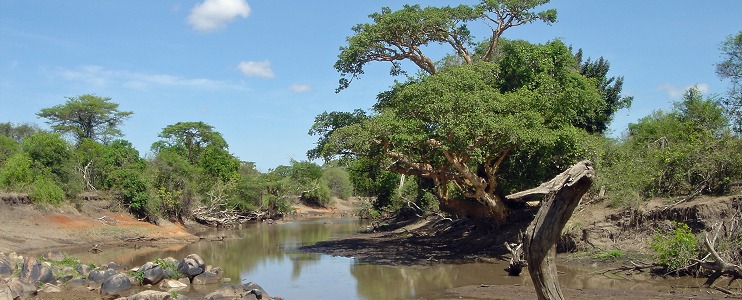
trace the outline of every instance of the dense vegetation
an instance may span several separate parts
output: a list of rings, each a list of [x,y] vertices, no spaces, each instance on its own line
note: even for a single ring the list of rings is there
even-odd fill
[[[732,84],[725,97],[706,96],[691,88],[669,111],[657,111],[629,126],[620,138],[605,135],[615,112],[630,105],[634,99],[621,95],[623,77],[609,77],[610,63],[604,59],[583,59],[582,53],[558,40],[540,44],[502,38],[506,29],[534,22],[555,23],[556,10],[537,11],[545,0],[485,1],[473,6],[441,7],[405,6],[397,12],[387,8],[371,15],[372,23],[358,24],[341,50],[335,67],[340,74],[339,92],[364,73],[367,63],[390,62],[392,75],[406,75],[403,80],[378,94],[374,107],[346,112],[326,112],[317,116],[309,134],[318,136],[317,146],[307,153],[310,160],[325,158],[323,167],[310,161],[295,161],[264,173],[229,152],[228,143],[216,129],[203,122],[179,122],[163,128],[149,155],[142,157],[118,128],[134,112],[118,111],[118,105],[109,98],[88,94],[68,98],[65,103],[41,110],[36,116],[47,119],[51,132],[32,124],[0,123],[0,192],[27,193],[35,203],[59,204],[84,191],[106,191],[132,213],[152,220],[158,216],[182,221],[197,207],[218,204],[221,209],[242,212],[260,211],[274,217],[291,211],[294,200],[317,206],[329,206],[333,198],[364,197],[358,213],[371,218],[392,212],[420,214],[430,210],[502,224],[515,205],[506,202],[503,196],[547,180],[579,159],[592,159],[600,176],[594,192],[615,207],[636,206],[651,197],[731,194],[742,179],[742,145],[739,134],[741,32],[722,43],[723,60],[717,66],[718,75]],[[489,23],[492,35],[476,42],[466,25],[472,21]],[[447,47],[451,54],[436,62],[422,51],[436,46]],[[419,67],[413,76],[403,71],[403,62]]]
[[[502,224],[515,204],[503,200],[507,194],[530,187],[550,178],[580,159],[592,159],[600,176],[595,193],[615,207],[634,206],[651,197],[692,196],[703,194],[721,195],[730,193],[741,178],[742,150],[738,132],[731,131],[730,118],[738,122],[739,89],[738,82],[740,65],[738,36],[731,37],[721,47],[727,57],[718,67],[719,76],[733,81],[728,98],[709,97],[692,88],[670,111],[658,111],[632,124],[621,138],[606,137],[605,132],[616,111],[630,106],[634,98],[621,95],[623,77],[608,76],[610,64],[604,59],[583,59],[581,49],[576,52],[558,40],[540,44],[502,38],[503,32],[509,28],[537,21],[556,22],[556,11],[536,11],[546,1],[482,1],[474,6],[440,7],[405,6],[396,12],[386,8],[369,16],[373,22],[354,26],[354,34],[340,50],[335,68],[341,75],[339,92],[364,73],[365,64],[377,62],[391,63],[391,75],[406,75],[405,79],[378,94],[376,104],[367,111],[360,109],[350,112],[328,112],[318,115],[309,133],[319,137],[316,147],[308,152],[310,158],[338,159],[350,172],[358,192],[367,191],[379,196],[374,205],[365,209],[368,215],[377,215],[386,208],[416,207],[418,213],[426,209],[440,209],[443,213],[482,220],[489,224]],[[476,44],[466,24],[472,21],[489,23],[493,34]],[[449,48],[450,54],[435,63],[425,52],[436,46]],[[407,74],[401,67],[406,61],[419,68],[414,76]]]
[[[241,161],[228,151],[228,144],[212,126],[202,122],[181,122],[165,127],[159,135],[160,139],[151,146],[151,154],[144,159],[129,141],[113,138],[121,135],[118,127],[125,117],[134,113],[118,111],[118,105],[109,99],[90,94],[70,98],[63,104],[43,109],[37,116],[48,119],[53,131],[49,133],[35,125],[0,123],[0,191],[26,193],[34,203],[58,205],[64,201],[75,199],[80,192],[102,191],[114,198],[119,205],[136,215],[154,221],[158,216],[180,221],[189,217],[194,208],[209,205],[218,200],[223,209],[244,213],[259,211],[266,217],[278,217],[291,211],[291,203],[301,200],[313,205],[330,206],[332,197],[348,198],[353,193],[348,174],[344,169],[333,167],[322,167],[308,161],[292,161],[290,166],[280,166],[266,173],[258,172],[253,163]]]

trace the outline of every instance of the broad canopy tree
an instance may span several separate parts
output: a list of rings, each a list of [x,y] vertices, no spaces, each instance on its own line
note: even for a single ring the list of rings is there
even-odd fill
[[[110,97],[101,97],[91,94],[85,94],[75,97],[68,97],[67,103],[43,109],[36,116],[49,120],[46,123],[51,125],[52,129],[57,132],[65,134],[71,134],[79,144],[85,139],[90,139],[105,143],[112,140],[112,138],[123,136],[118,127],[125,120],[133,114],[133,112],[118,110],[119,104],[112,102]]]
[[[519,168],[521,164],[548,169],[551,177],[583,156],[585,138],[588,134],[583,125],[600,118],[606,105],[598,80],[605,80],[582,75],[579,64],[569,48],[558,40],[538,46],[527,42],[501,40],[500,36],[505,29],[538,20],[550,23],[555,21],[556,11],[533,12],[534,8],[549,1],[485,1],[473,7],[421,8],[417,6],[405,6],[402,10],[393,12],[388,9],[370,16],[375,22],[354,27],[356,34],[348,39],[348,47],[342,47],[336,67],[341,74],[340,89],[346,88],[352,79],[363,73],[363,65],[373,61],[392,61],[392,74],[399,74],[400,61],[411,60],[424,71],[418,76],[396,84],[388,91],[380,93],[372,113],[355,118],[346,118],[349,122],[327,122],[329,114],[320,115],[311,132],[321,136],[316,148],[310,152],[326,159],[341,156],[369,158],[394,172],[432,180],[440,209],[446,212],[500,225],[506,221],[508,210],[503,200],[502,167]],[[435,69],[421,49],[429,43],[450,45],[458,63]],[[470,49],[472,38],[465,25],[467,21],[482,19],[497,23],[492,28],[493,35],[478,47]]]

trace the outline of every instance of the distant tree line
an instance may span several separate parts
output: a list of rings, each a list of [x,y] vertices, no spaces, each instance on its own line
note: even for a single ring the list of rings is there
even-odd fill
[[[37,115],[46,119],[52,130],[46,131],[33,124],[0,123],[0,192],[26,193],[34,203],[57,205],[65,201],[74,201],[81,192],[97,191],[110,195],[118,204],[139,217],[154,221],[158,216],[178,221],[189,218],[192,209],[218,199],[226,204],[224,208],[245,212],[260,211],[267,217],[277,217],[292,212],[292,204],[301,201],[318,206],[331,206],[333,197],[348,198],[353,192],[348,173],[344,169],[330,166],[323,167],[307,161],[291,161],[290,166],[280,166],[265,173],[258,171],[253,163],[242,161],[228,151],[228,145],[220,133],[204,122],[180,122],[163,128],[157,141],[151,146],[151,155],[144,159],[130,142],[119,138],[121,134],[119,127],[133,112],[118,111],[118,105],[109,98],[88,94],[70,98],[63,104],[41,110]]]

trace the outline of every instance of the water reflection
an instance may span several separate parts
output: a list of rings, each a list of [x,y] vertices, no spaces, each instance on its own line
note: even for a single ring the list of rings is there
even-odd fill
[[[505,267],[508,262],[459,264],[435,264],[430,266],[396,267],[356,263],[354,259],[296,251],[302,245],[310,245],[320,241],[352,235],[367,225],[359,220],[309,220],[278,224],[253,224],[244,229],[212,231],[205,236],[205,240],[196,243],[162,248],[113,248],[96,255],[84,252],[70,254],[83,260],[103,264],[113,261],[127,268],[137,267],[148,261],[169,256],[179,259],[191,253],[199,254],[209,265],[222,267],[233,283],[251,281],[258,283],[270,293],[289,299],[432,299],[451,298],[445,294],[445,289],[471,285],[515,285],[532,286],[529,276],[525,273],[517,277],[506,276]],[[703,280],[670,281],[653,278],[611,279],[587,270],[559,265],[561,287],[577,289],[635,289],[663,291],[680,286],[699,286]]]

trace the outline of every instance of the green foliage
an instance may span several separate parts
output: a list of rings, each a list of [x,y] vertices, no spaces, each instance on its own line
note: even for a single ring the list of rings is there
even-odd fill
[[[670,270],[675,272],[680,269],[691,265],[691,259],[697,258],[698,253],[696,247],[697,243],[696,239],[691,230],[685,223],[673,222],[674,230],[669,232],[664,233],[658,232],[653,236],[650,248],[656,252],[654,258],[656,262],[666,266]]]
[[[144,278],[144,271],[131,271],[127,272],[128,276],[135,279],[140,285],[143,284]]]
[[[353,194],[353,186],[350,180],[350,176],[348,172],[344,169],[339,167],[332,167],[323,171],[322,175],[322,179],[327,185],[332,195],[341,199],[346,199],[350,198]]]
[[[10,138],[16,142],[19,143],[25,138],[34,134],[43,131],[35,124],[15,124],[8,122],[0,123],[0,136],[4,136]]]
[[[589,78],[595,79],[602,98],[604,99],[605,106],[600,108],[600,112],[575,125],[585,129],[591,133],[603,133],[608,127],[616,111],[621,109],[630,107],[633,97],[622,97],[621,94],[623,83],[623,77],[608,77],[608,72],[610,68],[610,63],[602,57],[593,61],[589,58],[583,62],[582,59],[582,49],[579,49],[575,56],[580,69],[580,73]]]
[[[175,264],[168,262],[161,258],[157,258],[154,262],[155,264],[160,266],[168,274],[167,270],[173,271],[171,273],[172,274],[179,274],[177,271],[177,267]]]
[[[46,204],[59,205],[64,200],[65,194],[62,188],[58,186],[54,180],[44,177],[40,177],[35,179],[30,188],[29,198],[36,204]]]
[[[154,143],[151,148],[157,153],[165,149],[171,149],[186,157],[190,163],[195,164],[199,162],[203,151],[207,146],[211,146],[226,150],[228,146],[220,133],[213,130],[213,126],[207,124],[203,122],[179,122],[164,128],[158,136],[163,139]]]
[[[199,165],[204,171],[207,177],[215,178],[224,181],[229,181],[232,176],[235,176],[240,166],[239,160],[227,151],[214,145],[208,145],[203,151],[203,153],[200,159]]]
[[[71,174],[73,168],[71,164],[72,153],[70,149],[70,145],[58,135],[44,132],[40,132],[28,137],[23,140],[21,145],[22,151],[30,157],[32,162],[32,167],[40,173],[49,175],[59,182],[69,182]]]
[[[333,203],[331,196],[331,192],[326,182],[322,180],[316,180],[313,184],[309,185],[310,189],[302,192],[301,194],[301,198],[303,202],[311,206],[328,207]]]
[[[16,153],[20,151],[20,144],[11,138],[4,135],[0,135],[0,167],[2,167],[5,161],[10,157]]]
[[[85,94],[75,97],[68,97],[65,104],[42,109],[37,115],[42,118],[48,119],[47,123],[51,125],[52,129],[60,133],[71,134],[79,144],[86,138],[104,142],[110,141],[114,137],[123,135],[118,128],[133,112],[118,111],[119,104],[112,102],[110,97],[101,97],[90,94]]]
[[[618,258],[624,255],[622,251],[618,250],[612,250],[610,251],[598,253],[594,255],[594,258],[601,260],[606,260]]]
[[[732,122],[734,131],[738,134],[742,133],[742,30],[738,33],[728,36],[726,40],[721,44],[720,49],[722,52],[723,60],[716,65],[716,73],[722,79],[728,79],[730,83],[727,96],[723,101],[726,111]]]
[[[8,158],[0,170],[0,187],[10,190],[24,190],[33,180],[32,160],[26,153],[17,153]]]

